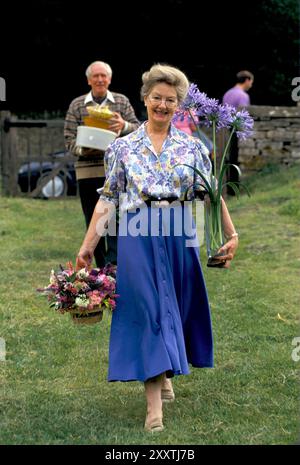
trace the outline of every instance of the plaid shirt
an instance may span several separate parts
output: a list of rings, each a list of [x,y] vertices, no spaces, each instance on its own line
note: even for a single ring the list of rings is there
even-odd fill
[[[83,156],[78,155],[78,147],[76,147],[77,127],[84,124],[83,117],[88,116],[87,106],[92,105],[96,105],[92,97],[92,92],[76,98],[72,101],[66,115],[64,129],[64,136],[66,149],[78,157],[78,159],[75,164],[76,175],[77,179],[82,179],[100,177],[105,177],[104,166],[104,152],[99,150],[87,149],[82,149],[87,153]],[[118,93],[108,91],[106,99],[102,102],[101,106],[107,105],[111,111],[120,113],[125,122],[125,127],[121,134],[123,136],[137,129],[140,123],[136,117],[134,110],[126,96]]]

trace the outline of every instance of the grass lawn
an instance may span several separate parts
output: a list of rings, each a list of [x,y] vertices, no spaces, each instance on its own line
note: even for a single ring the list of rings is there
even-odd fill
[[[210,297],[215,343],[215,369],[191,369],[191,375],[174,378],[176,401],[164,407],[165,432],[154,435],[144,432],[145,398],[142,383],[107,383],[107,378],[110,314],[105,314],[102,323],[87,327],[76,327],[67,315],[58,314],[48,308],[45,298],[34,291],[48,283],[50,270],[75,258],[85,230],[79,199],[52,201],[0,198],[0,342],[6,342],[6,358],[0,362],[0,444],[158,444],[162,445],[207,444],[294,444],[299,436],[298,370],[300,363],[292,360],[293,339],[299,335],[299,293],[300,245],[299,230],[300,216],[298,167],[270,170],[247,180],[253,196],[227,200],[228,206],[240,237],[240,247],[230,270],[207,269],[204,247],[200,255]]]

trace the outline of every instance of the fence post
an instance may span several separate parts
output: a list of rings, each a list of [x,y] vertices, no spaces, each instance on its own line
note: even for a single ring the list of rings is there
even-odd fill
[[[15,128],[11,128],[6,123],[16,119],[16,117],[13,118],[9,111],[2,111],[1,114],[1,148],[2,156],[1,163],[2,185],[2,190],[4,195],[12,196],[16,196],[18,192],[17,179],[17,133]]]
[[[9,149],[9,196],[18,196],[18,168],[17,145],[17,134],[18,136],[17,128],[14,127],[10,128]],[[17,120],[17,116],[10,119],[13,120]]]
[[[10,136],[9,131],[5,131],[5,120],[10,119],[11,115],[10,111],[0,111],[0,120],[1,142],[1,155],[0,172],[2,180],[1,187],[2,185],[2,195],[9,195],[9,152],[10,142],[9,144]]]

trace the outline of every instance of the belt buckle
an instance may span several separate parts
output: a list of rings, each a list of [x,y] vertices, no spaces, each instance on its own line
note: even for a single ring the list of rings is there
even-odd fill
[[[160,202],[159,200],[160,207],[168,207],[170,204],[171,203],[167,200],[161,200]]]
[[[163,200],[157,199],[159,200],[156,200],[154,204],[155,206],[155,207],[159,208],[160,207],[165,207],[169,206],[169,204],[168,200]]]

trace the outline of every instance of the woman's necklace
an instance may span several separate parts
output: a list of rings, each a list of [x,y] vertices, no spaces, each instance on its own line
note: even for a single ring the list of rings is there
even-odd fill
[[[164,132],[153,132],[150,130],[149,132],[149,127],[147,122],[146,127],[147,133],[151,141],[153,147],[158,157],[160,155],[163,144],[168,135],[168,131]]]

